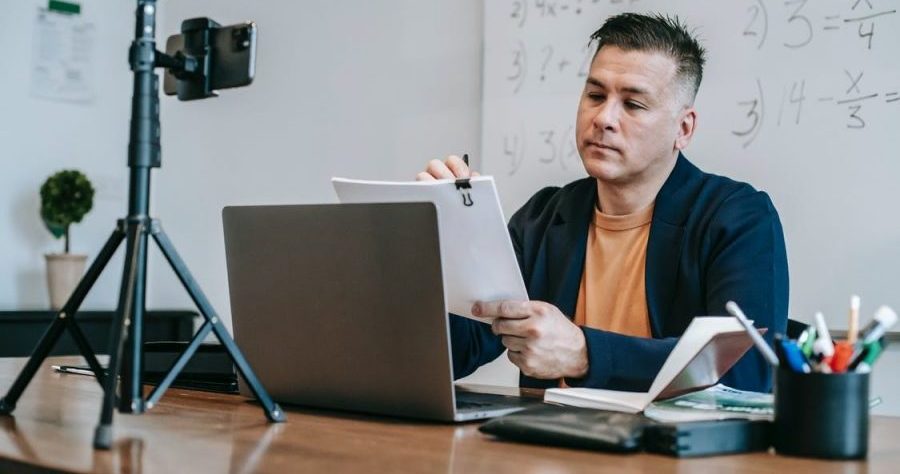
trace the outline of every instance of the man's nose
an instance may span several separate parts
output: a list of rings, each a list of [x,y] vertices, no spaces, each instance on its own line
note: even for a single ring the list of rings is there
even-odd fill
[[[615,131],[618,129],[619,117],[621,109],[618,105],[611,101],[608,101],[599,106],[594,119],[594,127],[610,131]]]

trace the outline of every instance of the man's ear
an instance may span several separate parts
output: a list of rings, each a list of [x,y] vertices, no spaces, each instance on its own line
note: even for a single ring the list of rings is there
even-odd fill
[[[681,112],[678,124],[678,133],[676,136],[675,145],[675,149],[680,151],[686,148],[691,141],[696,127],[697,119],[696,109],[692,106],[685,109]]]

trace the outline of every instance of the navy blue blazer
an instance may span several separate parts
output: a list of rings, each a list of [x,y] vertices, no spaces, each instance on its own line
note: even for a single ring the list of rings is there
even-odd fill
[[[681,334],[696,315],[725,315],[724,303],[733,299],[758,326],[769,328],[765,337],[770,343],[775,333],[784,333],[787,324],[788,270],[782,226],[769,196],[747,184],[703,172],[679,154],[676,165],[656,197],[646,255],[645,282],[652,338],[646,339],[584,327],[590,369],[584,378],[565,380],[569,385],[640,391],[647,390]],[[508,227],[530,299],[552,303],[571,319],[574,315],[584,264],[588,231],[597,197],[596,179],[588,177],[561,187],[548,187],[538,192],[511,217]],[[501,354],[505,349],[487,325],[451,314],[450,323],[455,378],[464,377]],[[771,390],[771,370],[757,351],[751,349],[724,377],[721,382],[739,389],[762,391]],[[544,388],[558,385],[558,380],[540,380],[520,374],[520,386]]]

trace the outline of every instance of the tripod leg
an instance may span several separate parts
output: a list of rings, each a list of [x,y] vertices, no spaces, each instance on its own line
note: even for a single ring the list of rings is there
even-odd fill
[[[74,329],[72,333],[79,350],[97,375],[97,379],[102,385],[103,377],[102,369],[88,343],[72,319],[71,319],[118,247],[125,235],[120,226],[112,233],[60,312],[37,344],[24,368],[11,387],[4,398],[0,400],[0,414],[8,414],[13,411],[19,398],[57,342],[65,328]]]
[[[80,352],[94,373],[99,385],[104,386],[105,377],[103,369],[97,360],[94,352],[74,318],[84,299],[125,237],[124,221],[120,220],[116,229],[108,240],[87,272],[63,308],[63,312],[68,315],[67,326]]]
[[[151,393],[147,400],[146,407],[149,411],[157,403],[164,393],[189,361],[201,344],[212,330],[212,324],[207,320],[193,338],[188,346],[169,369],[166,375]]]
[[[112,422],[117,390],[118,375],[120,371],[124,340],[128,332],[129,328],[136,283],[138,276],[138,257],[139,245],[144,224],[140,221],[128,223],[128,241],[118,307],[110,335],[109,354],[110,359],[105,382],[103,402],[100,421],[95,430],[94,447],[100,449],[109,449],[112,442]]]
[[[85,358],[96,379],[101,386],[105,388],[105,371],[97,359],[86,337],[74,320],[70,318],[67,325],[71,335],[83,357]]]
[[[212,330],[226,349],[233,362],[255,396],[261,404],[266,415],[270,422],[281,422],[286,420],[283,410],[272,400],[254,373],[232,338],[193,277],[166,234],[162,230],[157,220],[153,220],[151,224],[151,234],[165,257],[198,308],[208,323],[212,325]]]
[[[148,230],[149,219],[144,218],[135,232],[139,234],[134,252],[135,257],[135,277],[134,288],[128,312],[128,328],[121,360],[121,369],[119,373],[119,389],[118,412],[123,413],[140,413],[144,412],[143,387],[143,354],[145,298]]]

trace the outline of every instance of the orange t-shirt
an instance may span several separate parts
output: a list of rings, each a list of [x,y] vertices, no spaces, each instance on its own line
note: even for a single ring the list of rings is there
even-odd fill
[[[596,209],[589,231],[584,269],[576,309],[574,322],[578,325],[634,336],[650,338],[651,334],[645,287],[645,274],[646,252],[654,206],[652,204],[632,214],[619,216],[607,215]]]

